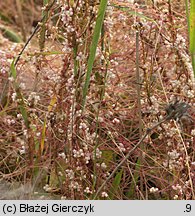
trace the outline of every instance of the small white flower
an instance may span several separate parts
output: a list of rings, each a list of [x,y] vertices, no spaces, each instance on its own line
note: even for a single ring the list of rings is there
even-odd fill
[[[9,77],[8,79],[11,83],[12,81],[13,83],[14,79],[13,77]]]
[[[17,96],[18,95],[14,92],[11,97],[13,101],[16,101]]]
[[[102,192],[101,196],[106,198],[107,196],[108,198],[108,194],[106,192]]]
[[[68,198],[65,196],[61,196],[61,200],[66,200]]]
[[[195,166],[195,161],[194,161],[190,163],[192,164],[191,165]]]
[[[100,120],[98,121],[102,123],[103,121],[104,123],[104,119],[101,117],[100,116],[98,120]]]
[[[191,135],[194,136],[195,136],[195,130],[194,128],[191,132]]]
[[[63,132],[65,131],[60,128],[58,128],[58,132],[62,134],[65,133]]]
[[[101,164],[101,168],[106,169],[107,167],[107,166],[104,162]]]
[[[58,173],[59,176],[63,176],[62,172],[60,170]]]
[[[117,124],[120,123],[120,120],[116,118],[114,118],[112,122]]]
[[[50,192],[52,189],[47,183],[43,188],[46,192]]]
[[[178,158],[180,154],[175,150],[172,150],[172,152],[168,152],[168,154],[171,160],[172,158],[173,160]]]
[[[124,143],[119,143],[119,147],[118,147],[121,152],[125,152],[126,150],[123,144]]]
[[[20,83],[20,88],[23,90],[25,90],[26,86],[25,87],[25,83]]]
[[[151,188],[150,189],[150,193],[154,193],[158,192],[159,189],[154,187],[153,187]]]
[[[39,132],[37,132],[36,135],[38,137],[42,134]]]
[[[26,150],[25,152],[25,147],[23,145],[22,148],[19,150],[20,154],[25,154]]]
[[[87,188],[83,191],[88,194],[92,194],[92,190],[91,192],[89,187],[85,187]]]
[[[96,158],[99,158],[97,159],[101,158],[102,154],[102,153],[99,149],[98,147],[96,150]]]
[[[78,191],[80,191],[81,187],[78,182],[74,181],[72,181],[69,186],[69,188],[72,188]]]
[[[64,159],[66,158],[66,156],[64,152],[60,153],[59,152],[58,156]]]
[[[75,171],[67,169],[65,172],[66,172],[67,177],[71,178],[69,179],[74,179],[74,175],[75,177],[74,172]]]

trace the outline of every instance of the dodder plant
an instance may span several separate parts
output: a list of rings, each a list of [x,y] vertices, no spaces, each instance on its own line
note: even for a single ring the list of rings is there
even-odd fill
[[[63,198],[74,199],[186,199],[193,198],[194,178],[194,120],[187,115],[194,116],[189,112],[194,106],[194,94],[191,64],[186,40],[187,36],[187,29],[178,27],[186,26],[186,22],[183,9],[168,2],[163,3],[158,7],[140,7],[127,2],[78,0],[74,1],[58,0],[60,1],[44,1],[42,18],[22,51],[11,68],[12,74],[6,93],[9,102],[1,107],[0,116],[1,161],[1,177],[24,182],[30,179],[33,185]],[[0,61],[5,63],[0,65],[2,71],[8,72],[6,54],[7,48],[2,52]],[[168,107],[167,114],[174,113],[171,119],[166,119],[165,105],[170,103],[176,97],[184,102],[174,102]],[[10,59],[14,58],[15,52],[19,53],[18,48],[13,48]],[[157,121],[162,123],[153,127]],[[164,118],[169,121],[161,122]],[[151,132],[146,128],[152,128]]]

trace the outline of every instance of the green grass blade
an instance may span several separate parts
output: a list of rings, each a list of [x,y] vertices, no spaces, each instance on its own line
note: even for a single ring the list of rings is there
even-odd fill
[[[19,106],[19,109],[23,118],[24,122],[26,127],[29,128],[30,124],[28,118],[28,114],[26,109],[25,106],[22,96],[22,94],[20,98],[22,98],[22,101]]]
[[[140,174],[139,176],[140,170],[141,161],[139,158],[136,164],[136,167],[134,172],[133,179],[130,186],[129,191],[128,191],[126,196],[130,199],[133,199],[135,196],[136,190],[136,186],[138,183],[139,178]]]
[[[10,75],[13,77],[14,81],[14,85],[15,91],[17,95],[18,101],[19,101],[18,104],[19,109],[22,115],[22,117],[24,121],[26,127],[29,128],[30,126],[30,124],[27,110],[26,109],[24,99],[19,87],[19,86],[16,80],[17,76],[17,72],[15,67],[14,65],[15,61],[13,59],[10,69]]]
[[[22,42],[22,39],[13,31],[4,26],[0,25],[0,30],[1,30],[4,37],[13,42],[18,43]]]
[[[1,20],[9,24],[13,24],[13,21],[6,15],[0,11],[0,20]]]
[[[109,196],[111,200],[113,200],[116,193],[119,187],[121,181],[123,170],[122,168],[116,175],[113,182],[112,187],[110,191],[110,196]]]
[[[195,76],[195,54],[193,54],[191,55],[192,61],[192,66],[194,74],[194,78]]]
[[[190,51],[193,55],[195,52],[195,0],[193,0],[191,1],[190,14]]]
[[[47,125],[47,116],[45,116],[43,127],[42,133],[40,146],[39,151],[41,157],[45,144],[46,131]],[[48,113],[52,111],[52,109],[55,104],[57,100],[57,98],[55,94],[54,96],[52,96],[50,103],[48,107]]]
[[[111,4],[111,6],[115,7],[121,10],[122,11],[126,12],[131,15],[140,17],[141,18],[145,19],[149,21],[152,21],[156,23],[155,20],[150,17],[143,15],[143,14],[136,11],[130,10],[130,7],[120,6],[115,4]]]
[[[185,7],[186,13],[186,17],[188,28],[188,35],[190,32],[190,17],[189,12],[188,8],[189,10],[189,5],[188,0],[185,0]]]
[[[11,64],[11,69],[10,67],[11,71],[10,69],[11,75],[14,79],[15,82],[17,75],[17,74],[14,64],[14,59]]]
[[[195,77],[195,0],[193,0],[191,1],[190,12],[190,16],[189,20],[190,24],[190,51],[192,59],[192,64],[194,75]]]
[[[101,0],[95,26],[92,41],[90,48],[90,54],[88,59],[87,70],[86,77],[83,89],[83,99],[82,104],[84,109],[84,107],[86,102],[86,98],[90,81],[91,72],[92,72],[93,65],[95,58],[96,51],[98,44],[99,39],[102,27],[104,19],[105,13],[107,6],[107,0]]]
[[[48,51],[50,52],[47,51],[45,52],[39,52],[33,53],[31,54],[30,52],[29,56],[33,57],[34,56],[43,56],[58,55],[63,55],[64,53],[65,52],[57,51]]]
[[[42,51],[44,50],[45,42],[46,27],[46,23],[49,15],[49,13],[47,9],[45,9],[42,13],[42,19],[43,19],[40,33],[39,44],[40,50]],[[49,2],[49,0],[43,0],[43,6],[44,6],[46,7]]]

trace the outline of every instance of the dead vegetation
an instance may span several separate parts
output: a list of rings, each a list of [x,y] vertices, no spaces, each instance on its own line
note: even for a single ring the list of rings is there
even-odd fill
[[[79,0],[77,6],[69,5],[68,1],[59,1],[51,7],[46,25],[47,29],[45,37],[44,51],[39,48],[41,27],[25,50],[15,68],[17,73],[16,80],[10,74],[10,66],[13,60],[18,54],[32,30],[34,21],[40,20],[41,15],[39,3],[34,1],[18,6],[18,10],[13,12],[14,5],[8,9],[4,3],[0,3],[0,13],[10,18],[10,22],[2,19],[0,23],[18,33],[24,42],[15,44],[1,32],[0,43],[0,87],[1,91],[0,130],[0,180],[12,182],[18,182],[22,185],[32,185],[32,194],[38,190],[38,195],[43,192],[54,195],[58,195],[63,199],[143,199],[194,199],[195,177],[195,148],[194,107],[195,103],[194,92],[194,76],[188,49],[189,45],[185,9],[185,5],[166,2],[153,5],[149,3],[132,4],[127,1],[109,1],[92,71],[86,103],[83,108],[83,92],[90,53],[90,49],[99,3],[92,5],[87,1]],[[149,134],[138,147],[134,148],[148,129],[165,117],[170,111],[166,111],[167,105],[176,101],[184,102],[191,107],[183,112],[183,106],[178,108],[182,113],[169,121],[162,123]],[[133,148],[133,152],[108,182],[109,175]],[[98,190],[106,180],[106,186],[97,194]],[[23,22],[19,21],[18,16],[23,16]],[[18,11],[22,5],[22,13]],[[29,14],[29,6],[33,7]]]

